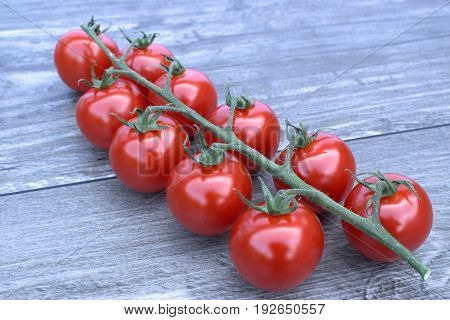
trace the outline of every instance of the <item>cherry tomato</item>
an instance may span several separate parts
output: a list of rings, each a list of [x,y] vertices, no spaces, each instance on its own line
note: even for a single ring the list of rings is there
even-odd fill
[[[179,123],[167,116],[161,115],[157,123],[166,129],[150,131],[142,134],[125,125],[120,126],[113,138],[109,151],[109,156],[111,165],[118,178],[126,185],[130,188],[136,191],[148,193],[160,191],[166,187],[171,171],[186,155],[183,145],[187,135]],[[137,121],[132,119],[131,122]]]
[[[136,85],[130,81],[119,79],[109,87],[102,89],[92,88],[81,96],[77,104],[76,117],[78,125],[85,138],[90,142],[96,146],[103,149],[109,148],[115,132],[120,125],[119,121],[110,114],[113,113],[126,120],[128,120],[133,117],[132,113],[135,108],[143,108],[146,104],[146,98],[141,93]]]
[[[173,75],[171,79],[170,87],[175,97],[182,101],[183,103],[197,112],[205,118],[208,118],[209,116],[217,106],[217,93],[210,79],[203,73],[194,69],[188,69],[178,75]],[[170,115],[180,122],[191,138],[195,133],[194,123],[179,113],[170,113]],[[149,92],[149,100],[156,105],[163,105],[167,103],[166,101],[153,92]],[[161,88],[165,86],[167,74],[164,74],[156,79],[154,83]]]
[[[246,206],[237,195],[234,189],[239,190],[247,199],[251,199],[252,193],[252,183],[251,178],[247,170],[240,160],[228,154],[223,162],[217,165],[204,166],[187,157],[175,167],[170,177],[167,189],[167,201],[170,209],[176,220],[187,229],[195,233],[208,236],[221,234],[229,229],[240,214],[245,210]]]
[[[167,66],[168,68],[170,63],[165,59],[163,55],[169,56],[173,56],[172,52],[164,46],[156,43],[151,43],[148,47],[144,48],[133,48],[129,53],[126,58],[126,62],[130,67],[132,69],[151,82],[153,82],[159,77],[164,74],[164,70],[161,68],[161,64]]]
[[[235,223],[232,229],[230,239],[230,252],[231,258],[237,270],[241,276],[256,287],[267,290],[284,290],[292,288],[303,282],[313,271],[319,263],[324,247],[324,239],[321,225],[317,217],[311,209],[301,203],[298,208],[291,213],[282,215],[270,215],[250,208],[241,215]]]
[[[233,119],[233,130],[238,138],[248,145],[261,153],[266,157],[270,159],[274,156],[278,148],[280,139],[280,125],[276,116],[270,107],[259,101],[254,101],[253,104],[244,110],[236,108]],[[216,109],[208,118],[209,121],[220,127],[225,128],[227,124],[230,109],[228,105],[224,104]],[[260,170],[256,164],[235,151],[235,155],[241,159],[252,174]],[[208,143],[216,142],[220,140],[209,132],[205,132],[205,137]]]
[[[352,153],[347,144],[336,136],[321,131],[317,136],[307,147],[294,149],[291,165],[295,173],[308,184],[323,192],[337,202],[342,202],[351,190],[354,183],[352,175],[356,170],[356,164]],[[284,149],[275,161],[278,165],[285,162],[287,149]],[[291,187],[276,179],[273,180],[277,189],[288,189]],[[323,209],[311,202],[304,200],[317,212],[323,212]]]
[[[95,73],[98,78],[102,77],[104,71],[112,65],[111,61],[95,42],[82,30],[72,30],[63,35],[56,44],[54,55],[54,63],[61,79],[71,88],[81,92],[85,92],[91,88],[84,83],[77,84],[80,79],[84,79],[92,82],[91,73],[92,66],[95,62]],[[117,54],[119,49],[114,41],[106,33],[101,33],[99,36],[100,39],[113,54]]]
[[[419,197],[418,199],[415,194],[405,186],[400,185],[397,191],[394,195],[381,198],[379,217],[381,223],[386,230],[407,248],[411,251],[416,250],[425,241],[429,234],[432,226],[433,214],[431,202],[425,190],[416,182],[404,176],[397,174],[384,174],[390,181],[399,180],[410,180]],[[351,245],[368,258],[377,261],[393,261],[399,258],[395,253],[376,240],[365,234],[347,222],[343,221],[343,229]],[[365,217],[372,214],[371,209],[366,213],[366,205],[368,200],[374,194],[370,189],[358,184],[350,193],[345,201],[344,206],[358,215]],[[377,181],[377,177],[370,177],[364,180],[373,183]]]

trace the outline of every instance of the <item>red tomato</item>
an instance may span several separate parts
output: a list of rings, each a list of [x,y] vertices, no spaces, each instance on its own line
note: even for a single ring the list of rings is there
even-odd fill
[[[237,218],[247,207],[237,195],[234,189],[239,190],[247,199],[251,199],[252,193],[252,183],[251,178],[247,170],[240,160],[229,154],[221,164],[210,166],[203,166],[190,158],[185,159],[176,166],[170,177],[166,193],[169,207],[176,220],[187,229],[195,233],[208,236],[221,234],[229,229]]]
[[[280,125],[278,120],[271,108],[259,101],[255,101],[251,106],[244,110],[236,108],[233,119],[233,130],[239,139],[248,145],[261,153],[266,157],[270,159],[274,156],[278,148],[280,139]],[[216,109],[208,118],[209,121],[222,128],[226,127],[230,109],[228,105],[224,104]],[[258,166],[237,152],[234,154],[241,159],[247,167],[250,172],[254,173],[260,170]],[[205,137],[208,143],[217,142],[220,140],[210,132],[206,132]]]
[[[119,179],[130,188],[136,191],[149,193],[163,190],[166,186],[172,169],[186,156],[183,145],[187,135],[180,125],[174,120],[162,114],[158,119],[158,124],[167,128],[160,130],[149,131],[143,134],[139,134],[133,129],[125,125],[120,126],[113,138],[109,151],[110,162],[113,169]]]
[[[308,146],[294,150],[291,164],[295,173],[308,184],[323,192],[337,202],[342,202],[351,190],[354,183],[352,175],[356,170],[356,164],[352,153],[347,144],[336,136],[322,132],[321,131],[318,135]],[[283,164],[285,161],[287,149],[284,149],[275,161],[278,164]],[[288,189],[291,187],[276,179],[273,180],[277,189]],[[317,212],[323,212],[323,209],[311,202],[305,201],[308,204]]]
[[[112,65],[111,61],[95,42],[82,30],[72,30],[63,35],[56,44],[54,55],[54,63],[61,79],[71,88],[78,91],[84,92],[90,89],[85,83],[78,84],[78,80],[85,79],[91,82],[91,67],[95,62],[95,73],[99,79],[102,77],[104,71]],[[117,54],[119,49],[114,41],[106,33],[101,33],[99,36],[100,39],[113,54]]]
[[[163,65],[169,67],[170,63],[165,59],[163,55],[169,56],[173,56],[172,52],[167,48],[161,44],[152,43],[148,47],[144,48],[133,48],[129,53],[126,58],[126,62],[130,67],[132,69],[151,82],[153,82],[159,77],[164,74],[164,70],[160,67]]]
[[[217,93],[210,79],[204,74],[194,69],[185,69],[183,73],[172,76],[170,87],[174,95],[186,105],[197,112],[205,118],[208,118],[209,116],[217,106]],[[182,115],[178,113],[171,113],[169,114],[181,123],[188,134],[192,137],[196,131],[193,122]],[[153,92],[149,92],[149,98],[152,103],[156,105],[163,105],[167,103],[166,101]],[[164,74],[155,81],[155,85],[164,88],[168,74]]]
[[[135,108],[143,108],[146,104],[146,98],[141,93],[136,85],[130,81],[119,79],[110,87],[103,89],[92,88],[81,96],[77,104],[76,116],[78,125],[85,138],[97,147],[105,149],[109,148],[115,132],[120,125],[119,121],[110,114],[113,113],[126,120],[128,120],[133,117],[132,113]]]
[[[313,271],[319,263],[324,247],[324,238],[320,222],[314,212],[306,206],[300,204],[298,208],[291,213],[282,215],[270,215],[251,208],[242,214],[235,223],[232,229],[230,239],[230,255],[235,266],[241,276],[256,287],[267,290],[284,290],[292,288],[303,282]]]
[[[431,202],[425,190],[416,182],[404,176],[397,174],[384,174],[390,180],[410,180],[419,197],[418,199],[415,194],[405,186],[400,185],[395,195],[381,198],[379,217],[381,223],[386,230],[402,244],[411,251],[416,250],[425,241],[428,236],[432,226],[433,214]],[[347,222],[343,221],[343,229],[349,240],[352,245],[367,258],[378,261],[393,261],[399,258],[395,253],[376,240],[365,234]],[[350,192],[345,202],[344,206],[360,216],[367,217],[365,208],[368,200],[374,193],[369,189],[359,184]],[[370,177],[364,180],[374,184],[378,179],[375,177]],[[372,206],[367,214],[371,215]]]

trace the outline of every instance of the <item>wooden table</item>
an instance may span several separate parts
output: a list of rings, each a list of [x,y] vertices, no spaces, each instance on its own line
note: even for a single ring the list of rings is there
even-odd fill
[[[444,1],[363,0],[359,1],[233,1],[229,2],[197,1],[110,1],[104,5],[90,1],[72,1],[62,4],[57,1],[0,1],[0,94],[0,299],[103,299],[107,298],[178,299],[252,299],[267,298],[304,299],[383,299],[450,298],[450,211],[449,207],[450,117],[450,6],[441,7]],[[272,106],[281,119],[287,117],[294,122],[301,121],[313,128],[328,128],[346,140],[354,152],[360,173],[377,169],[387,172],[399,172],[414,178],[426,188],[433,202],[435,217],[433,229],[426,243],[417,253],[432,269],[432,277],[424,283],[405,263],[381,264],[366,260],[348,245],[337,218],[330,215],[322,219],[326,240],[326,248],[319,268],[304,284],[289,292],[269,293],[255,289],[240,278],[230,262],[226,235],[212,238],[192,235],[177,224],[168,211],[163,193],[144,195],[126,189],[115,177],[109,166],[107,153],[94,148],[82,138],[75,121],[74,107],[79,95],[67,88],[58,77],[53,65],[53,51],[57,36],[89,19],[91,14],[112,25],[111,34],[124,46],[117,27],[132,31],[160,32],[159,41],[167,44],[185,64],[206,72],[215,84],[222,102],[226,84],[232,84],[236,91],[244,90]],[[254,199],[262,199],[257,185]]]

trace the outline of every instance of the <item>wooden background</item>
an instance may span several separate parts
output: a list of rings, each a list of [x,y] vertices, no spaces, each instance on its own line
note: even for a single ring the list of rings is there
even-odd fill
[[[178,299],[252,299],[267,298],[304,299],[393,299],[450,298],[450,211],[449,207],[450,117],[450,7],[443,1],[364,0],[358,1],[274,1],[122,1],[72,1],[68,2],[28,0],[24,1],[0,0],[0,299],[103,299],[107,298]],[[112,22],[111,34],[123,45],[117,27],[132,31],[144,30],[161,33],[159,41],[167,44],[185,64],[206,72],[217,87],[222,102],[226,83],[245,90],[272,106],[281,119],[288,116],[291,121],[302,121],[313,128],[329,128],[347,140],[355,155],[360,172],[377,169],[405,174],[417,180],[429,192],[436,213],[431,236],[417,254],[432,268],[432,277],[425,283],[404,263],[382,264],[367,261],[349,246],[334,215],[322,220],[326,239],[326,248],[319,268],[304,284],[288,292],[269,293],[255,289],[241,279],[230,263],[226,235],[213,238],[195,236],[179,227],[168,211],[163,194],[143,195],[126,189],[115,177],[108,164],[107,153],[96,149],[83,139],[76,125],[74,111],[78,95],[67,88],[58,77],[53,65],[53,51],[57,36],[87,20],[92,14],[106,23]],[[258,186],[254,199],[262,199]]]

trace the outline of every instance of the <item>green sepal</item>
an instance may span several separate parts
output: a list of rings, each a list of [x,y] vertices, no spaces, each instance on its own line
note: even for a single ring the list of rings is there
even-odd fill
[[[170,56],[163,54],[162,55],[170,64],[169,68],[162,64],[160,66],[165,72],[169,72],[170,70],[171,75],[178,76],[184,73],[186,69],[179,60],[171,56]]]
[[[91,18],[87,24],[86,24],[88,28],[89,28],[95,32],[97,34],[95,35],[100,35],[100,34],[105,32],[109,29],[111,25],[110,25],[106,28],[105,29],[101,29],[101,25],[97,23],[94,17],[95,16],[91,16]]]
[[[228,85],[225,97],[225,99],[226,105],[230,107],[234,107],[241,110],[245,110],[254,105],[254,101],[250,100],[247,96],[243,94],[239,96],[232,96],[230,89]]]
[[[354,176],[355,181],[360,184],[374,192],[373,196],[368,199],[365,210],[367,215],[369,215],[369,209],[373,206],[372,214],[371,218],[379,222],[379,211],[381,199],[384,197],[387,197],[395,195],[400,185],[403,185],[413,192],[416,197],[420,198],[410,180],[390,180],[378,170],[371,173],[362,173]],[[362,175],[369,175],[368,177],[374,176],[378,179],[375,183],[364,181],[358,177]]]
[[[292,141],[294,149],[304,148],[311,144],[318,135],[320,132],[320,130],[315,131],[312,135],[308,135],[308,129],[309,128],[305,127],[301,122],[298,127],[289,122],[289,120],[286,120],[286,130],[287,140]],[[290,136],[289,130],[290,132],[289,128],[293,128],[295,133],[291,135]]]
[[[133,122],[130,122],[124,119],[113,113],[111,115],[115,116],[122,124],[134,129],[136,133],[140,134],[144,134],[150,131],[162,130],[168,127],[166,126],[162,126],[157,123],[158,119],[162,112],[161,111],[153,112],[151,107],[147,107],[144,112],[140,109],[136,108],[133,113],[137,113],[137,120]],[[151,113],[155,113],[152,116]]]
[[[194,153],[191,151],[187,145],[187,137],[184,143],[184,149],[191,159],[203,166],[207,167],[208,166],[214,166],[220,164],[224,162],[226,158],[226,151],[219,147],[214,143],[210,146],[208,146],[201,130],[197,125],[194,125],[197,131],[196,136],[200,143],[201,151],[200,155],[196,157]]]
[[[134,48],[141,49],[145,49],[151,45],[159,34],[157,33],[150,33],[146,34],[145,32],[141,31],[139,32],[143,35],[140,37],[138,37],[133,40],[120,28],[119,29],[123,36]]]
[[[259,181],[260,181],[264,198],[264,205],[257,205],[251,202],[242,195],[239,190],[235,189],[234,190],[243,202],[249,207],[261,212],[271,215],[275,216],[288,214],[294,212],[298,207],[298,203],[296,197],[302,192],[297,189],[282,190],[278,191],[274,197],[261,177],[258,177]]]
[[[91,67],[91,73],[92,83],[85,79],[82,79],[78,80],[78,86],[80,83],[84,83],[88,86],[92,88],[100,89],[104,89],[108,88],[114,84],[120,76],[120,74],[118,74],[114,75],[111,71],[115,69],[112,67],[108,68],[103,74],[102,78],[98,79],[95,73],[95,62]]]

